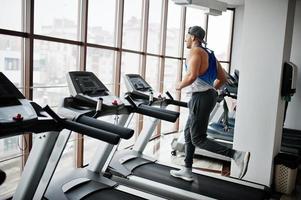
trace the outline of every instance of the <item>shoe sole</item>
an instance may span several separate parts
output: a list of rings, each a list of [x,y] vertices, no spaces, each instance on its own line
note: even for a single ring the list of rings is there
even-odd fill
[[[240,179],[241,179],[245,176],[248,169],[248,166],[250,158],[250,152],[247,152],[244,158],[244,162],[243,160],[244,164],[244,166],[241,174],[239,178]]]
[[[171,175],[172,176],[176,178],[179,178],[189,182],[192,182],[193,180],[193,178],[189,178],[181,176],[176,175],[172,173],[170,173]]]

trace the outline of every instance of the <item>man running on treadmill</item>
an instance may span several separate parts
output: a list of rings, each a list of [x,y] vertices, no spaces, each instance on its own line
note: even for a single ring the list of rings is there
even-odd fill
[[[204,40],[205,32],[200,26],[193,26],[188,29],[188,33],[185,38],[186,46],[191,51],[187,60],[188,66],[186,64],[186,74],[181,82],[176,86],[176,90],[180,90],[185,87],[190,86],[189,93],[191,93],[191,97],[188,103],[189,114],[184,131],[185,137],[185,166],[180,170],[171,170],[170,174],[175,177],[188,181],[193,181],[192,171],[193,157],[196,147],[229,157],[234,160],[237,165],[240,169],[240,172],[238,178],[242,179],[246,173],[250,156],[250,152],[245,152],[232,149],[224,146],[208,138],[206,133],[210,114],[216,104],[218,92],[216,91],[226,82],[226,75],[221,65],[215,57],[213,52],[207,48],[203,47],[202,44],[206,44]]]

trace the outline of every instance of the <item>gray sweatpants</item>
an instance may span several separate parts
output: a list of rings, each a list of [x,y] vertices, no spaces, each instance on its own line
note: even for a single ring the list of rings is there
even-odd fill
[[[207,128],[209,121],[209,117],[211,112],[215,106],[217,97],[217,92],[213,89],[211,89],[206,91],[193,93],[191,98],[188,104],[189,110],[189,114],[185,128],[184,132],[185,136],[185,167],[191,168],[193,161],[193,156],[195,151],[195,147],[203,149],[232,158],[235,152],[235,151],[216,142],[212,140],[207,138]]]

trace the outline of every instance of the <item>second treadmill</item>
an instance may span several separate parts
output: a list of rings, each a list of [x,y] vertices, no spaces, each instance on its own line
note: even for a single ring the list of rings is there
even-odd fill
[[[154,159],[147,156],[143,155],[143,148],[140,148],[138,152],[135,147],[131,150],[124,150],[116,152],[110,164],[111,171],[114,175],[112,179],[120,183],[122,183],[137,189],[147,191],[163,197],[169,199],[179,200],[184,199],[224,199],[239,200],[243,199],[247,200],[266,199],[268,192],[268,188],[265,186],[233,178],[209,175],[198,174],[194,173],[194,182],[188,182],[171,176],[170,171],[174,167],[167,166],[159,163]],[[136,98],[138,98],[140,92],[142,99],[136,99],[137,101],[142,102],[146,100],[145,95],[149,94],[152,95],[153,91],[149,84],[139,75],[135,74],[125,75],[126,84],[129,88],[129,94],[133,93]],[[159,121],[157,120],[150,126],[145,129],[139,134],[146,140],[144,143],[148,142],[149,138],[142,135],[147,135],[143,131],[149,132],[153,132],[156,126]],[[164,106],[164,98],[160,104]],[[159,100],[152,97],[153,101]],[[136,141],[141,143],[140,138]]]

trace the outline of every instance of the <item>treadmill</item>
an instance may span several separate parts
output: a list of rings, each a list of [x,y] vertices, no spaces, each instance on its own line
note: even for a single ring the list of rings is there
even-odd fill
[[[265,199],[268,194],[268,189],[266,186],[233,178],[206,174],[208,175],[194,173],[194,182],[189,182],[170,176],[170,170],[175,168],[159,163],[154,159],[142,154],[145,146],[149,139],[150,135],[149,133],[153,132],[159,120],[155,120],[150,126],[143,129],[133,149],[117,151],[114,156],[109,166],[109,171],[113,174],[112,179],[118,182],[132,187],[136,189],[147,191],[167,199],[179,200],[186,199],[224,199],[239,200],[243,199],[248,200]],[[135,74],[125,75],[126,86],[132,87],[128,89],[137,102],[142,102],[146,100],[145,96],[149,94],[149,99],[155,102],[156,100],[161,101],[159,104],[164,105],[164,97],[162,101],[160,98],[155,99],[152,95],[153,91],[149,84],[139,75]],[[138,99],[139,95],[145,98]],[[148,104],[154,104],[156,103],[148,102]]]
[[[123,184],[118,184],[109,178],[105,172],[115,147],[113,143],[108,143],[102,142],[98,147],[93,160],[86,168],[70,169],[56,175],[51,181],[44,196],[45,199],[53,199],[57,200],[78,199],[84,200],[93,199],[104,199],[113,200],[126,199],[130,200],[141,199],[163,199],[157,196],[128,187]],[[180,113],[172,112],[164,114],[164,110],[145,105],[133,105],[122,100],[111,94],[101,81],[91,72],[75,71],[67,74],[68,85],[72,96],[64,99],[64,108],[63,112],[64,116],[71,116],[70,111],[77,113],[85,112],[85,116],[97,118],[102,116],[117,115],[114,128],[114,133],[119,134],[121,138],[128,139],[134,134],[124,134],[124,129],[129,129],[123,127],[131,113],[135,112],[155,117],[160,117],[169,121],[174,122],[178,117]],[[96,123],[97,119],[86,121],[85,118],[81,121],[88,125],[92,125]],[[105,129],[106,125],[101,127]]]
[[[101,129],[103,122],[95,122],[93,126],[85,124],[85,121],[94,120],[88,117],[78,118],[77,117],[70,119],[66,118],[62,118],[55,113],[49,106],[42,108],[37,104],[26,99],[23,95],[4,74],[0,72],[0,138],[8,137],[30,132],[36,133],[40,133],[35,140],[32,149],[22,173],[22,177],[14,194],[12,199],[20,200],[37,199],[35,200],[45,199],[43,196],[46,189],[53,174],[55,168],[59,160],[62,151],[58,152],[59,150],[63,150],[66,144],[60,139],[67,138],[68,141],[70,131],[77,131],[94,138],[115,144],[117,144],[120,138],[119,135]],[[130,129],[122,128],[123,133],[130,136],[134,133]],[[114,125],[111,125],[105,128],[105,129],[114,131]]]

